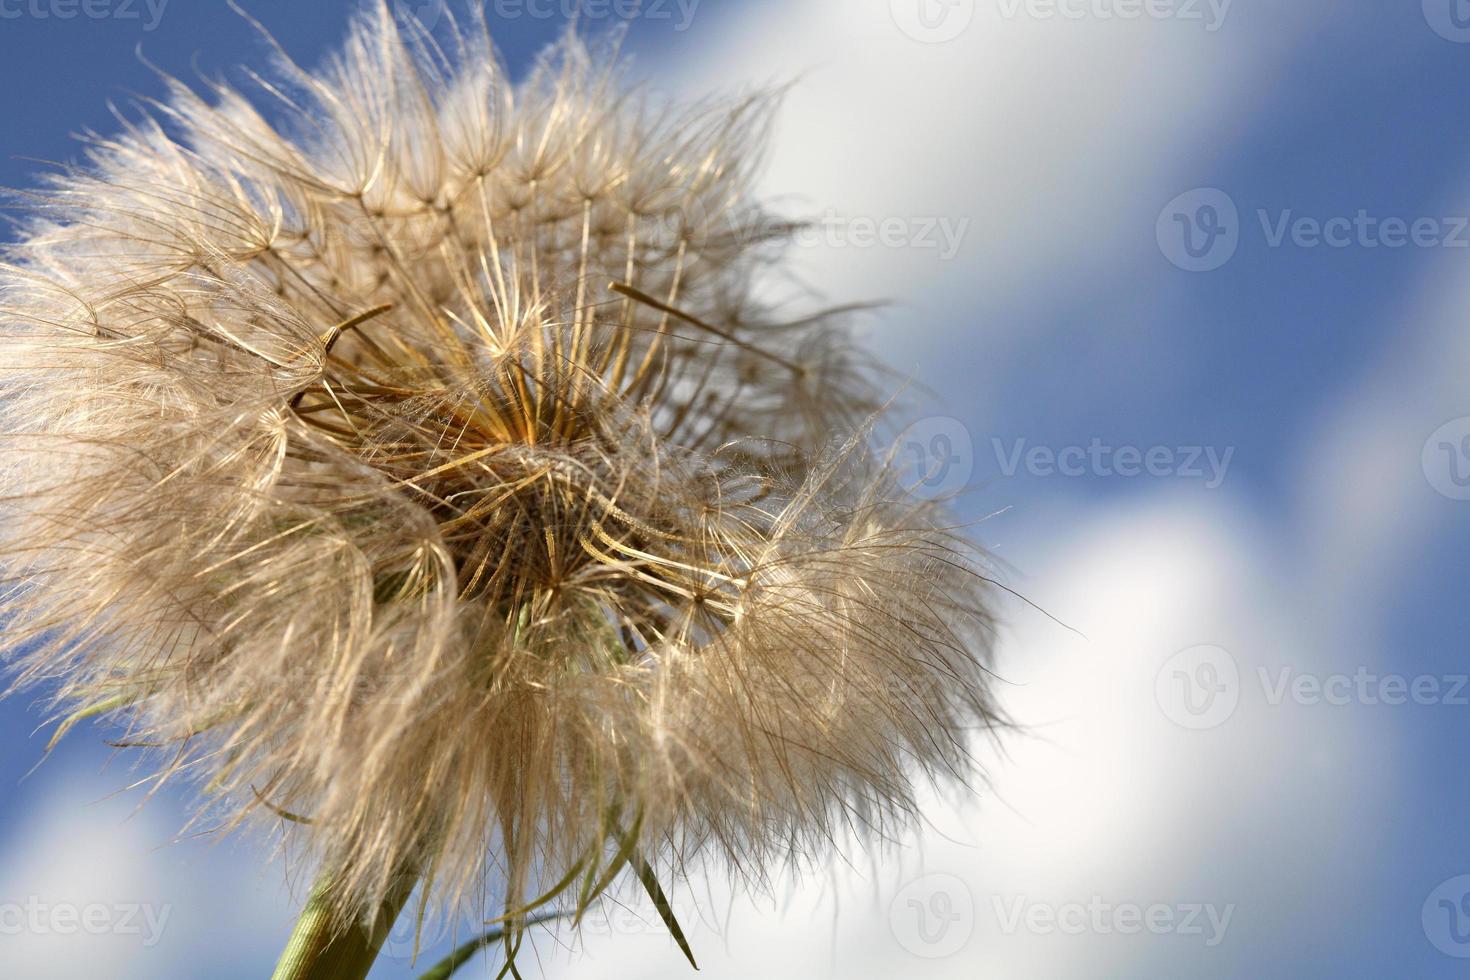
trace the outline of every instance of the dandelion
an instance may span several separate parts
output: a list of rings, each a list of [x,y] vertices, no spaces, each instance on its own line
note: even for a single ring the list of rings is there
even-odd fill
[[[222,82],[178,83],[108,137],[89,135],[86,162],[50,176],[0,270],[0,561],[4,565],[3,652],[18,686],[54,692],[60,736],[84,719],[108,719],[143,754],[150,784],[192,783],[213,827],[266,826],[321,871],[278,977],[365,976],[387,923],[417,894],[419,916],[474,908],[512,956],[534,918],[583,912],[619,878],[641,882],[684,945],[664,884],[710,861],[755,888],[854,830],[881,839],[905,825],[920,778],[966,777],[970,733],[997,720],[985,674],[989,601],[975,552],[939,504],[913,499],[871,439],[885,374],[855,345],[842,310],[795,317],[769,297],[782,234],[750,192],[775,99],[763,93],[681,109],[628,84],[615,53],[569,36],[513,86],[498,63],[477,5],[433,36],[377,5],[354,22],[342,51],[311,72],[278,55],[255,101]]]

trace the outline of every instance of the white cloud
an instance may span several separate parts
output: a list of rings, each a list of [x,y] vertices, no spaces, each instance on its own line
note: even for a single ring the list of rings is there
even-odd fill
[[[293,915],[277,866],[267,868],[255,849],[237,844],[172,843],[181,815],[176,802],[165,794],[139,809],[135,792],[103,798],[116,779],[102,778],[72,757],[70,767],[44,766],[27,784],[27,815],[0,852],[0,943],[7,977],[106,977],[110,980],[155,980],[160,977],[252,978],[273,961]],[[37,783],[45,783],[45,792],[30,795]]]
[[[1300,454],[1293,484],[1301,489],[1295,503],[1312,552],[1321,556],[1318,568],[1319,602],[1326,613],[1353,622],[1375,607],[1372,600],[1410,572],[1428,537],[1454,525],[1453,517],[1470,504],[1442,496],[1434,487],[1449,476],[1450,459],[1431,446],[1426,462],[1426,443],[1444,424],[1470,417],[1470,387],[1465,380],[1470,361],[1470,285],[1464,277],[1464,254],[1449,250],[1425,263],[1416,294],[1393,310],[1394,321],[1384,325],[1382,354],[1371,361],[1362,376],[1349,379],[1325,406]],[[1442,203],[1443,214],[1464,214],[1470,204],[1470,188]]]
[[[0,858],[0,919],[7,969],[17,976],[85,976],[150,977],[147,953],[166,938],[171,912],[163,885],[164,874],[149,853],[167,835],[152,815],[145,814],[132,821],[121,821],[127,810],[113,803],[87,807],[97,796],[95,785],[89,796],[79,781],[60,786],[51,798],[40,803],[12,837],[12,845]],[[108,910],[96,929],[85,928],[75,920],[92,905]],[[151,920],[141,912],[152,910]]]
[[[1303,32],[1328,14],[1327,0],[1232,7],[1219,31],[1189,20],[1050,19],[1004,13],[1014,4],[982,2],[961,36],[945,44],[922,44],[901,31],[893,13],[905,0],[795,0],[778,4],[750,4],[722,20],[719,47],[710,51],[711,34],[656,52],[653,69],[660,85],[680,91],[715,91],[748,82],[800,79],[783,111],[764,189],[804,216],[909,221],[913,237],[924,235],[926,219],[945,218],[965,232],[958,255],[945,262],[941,248],[830,247],[799,249],[796,259],[817,286],[837,297],[896,298],[912,311],[886,330],[892,354],[920,359],[940,337],[993,327],[992,313],[1089,280],[1172,272],[1156,250],[1155,219],[1169,199],[1204,180],[1216,153],[1271,90],[1275,68]],[[934,325],[923,315],[958,303],[967,320]]]

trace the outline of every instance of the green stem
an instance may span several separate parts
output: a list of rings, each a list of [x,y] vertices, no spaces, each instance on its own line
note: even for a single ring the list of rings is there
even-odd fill
[[[318,881],[296,925],[271,980],[365,980],[389,932],[408,900],[416,884],[414,876],[404,875],[386,898],[373,917],[371,928],[358,921],[344,925],[335,910],[338,906],[334,898],[338,886],[336,874],[327,871]]]

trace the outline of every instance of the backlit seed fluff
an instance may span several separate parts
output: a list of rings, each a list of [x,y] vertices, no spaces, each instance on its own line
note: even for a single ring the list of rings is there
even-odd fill
[[[150,778],[194,781],[212,827],[263,823],[341,874],[340,913],[372,910],[408,874],[438,910],[576,906],[627,862],[666,881],[711,860],[748,884],[813,857],[853,830],[883,838],[905,825],[919,779],[968,776],[970,737],[996,721],[985,669],[990,623],[979,557],[940,506],[905,492],[870,430],[888,384],[836,313],[802,315],[771,299],[782,234],[748,190],[774,102],[768,94],[679,108],[629,87],[614,55],[570,37],[511,85],[477,11],[446,20],[433,40],[380,7],[357,19],[341,51],[310,72],[280,57],[251,100],[224,83],[167,84],[169,97],[123,118],[119,136],[89,136],[86,162],[47,178],[0,270],[0,642],[16,685],[54,695],[61,727],[105,717],[148,759]]]

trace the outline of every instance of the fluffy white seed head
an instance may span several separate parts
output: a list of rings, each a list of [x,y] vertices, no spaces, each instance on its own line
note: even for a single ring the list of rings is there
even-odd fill
[[[54,692],[62,718],[111,717],[156,761],[156,778],[194,778],[228,825],[264,820],[341,869],[343,915],[373,908],[405,873],[425,879],[437,906],[493,900],[515,911],[570,882],[551,902],[578,904],[593,883],[631,857],[667,874],[712,857],[752,882],[856,829],[887,835],[909,814],[917,776],[967,773],[966,739],[995,718],[984,668],[990,618],[973,551],[939,506],[905,496],[884,460],[865,449],[881,379],[837,314],[788,316],[761,295],[781,251],[748,188],[773,102],[763,95],[681,109],[628,87],[612,59],[571,38],[550,51],[523,83],[509,83],[474,10],[435,43],[379,10],[355,23],[342,51],[310,73],[281,58],[255,103],[225,84],[180,85],[112,138],[92,137],[86,164],[52,176],[0,271],[0,557],[5,575],[3,648],[19,684]]]

